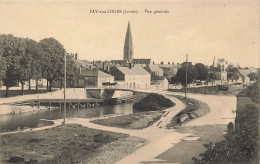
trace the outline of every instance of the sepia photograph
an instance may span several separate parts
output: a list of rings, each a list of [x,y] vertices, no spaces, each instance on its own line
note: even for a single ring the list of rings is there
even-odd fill
[[[260,1],[256,0],[147,0],[140,1],[132,0],[64,0],[14,1],[0,0],[0,164],[142,164],[260,164],[260,127]]]

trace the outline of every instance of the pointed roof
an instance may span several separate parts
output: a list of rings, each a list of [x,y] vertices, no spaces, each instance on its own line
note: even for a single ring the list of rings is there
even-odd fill
[[[132,62],[133,58],[133,49],[132,38],[131,31],[130,22],[129,20],[128,25],[125,39],[124,50],[124,58],[123,60],[127,59],[128,61]]]

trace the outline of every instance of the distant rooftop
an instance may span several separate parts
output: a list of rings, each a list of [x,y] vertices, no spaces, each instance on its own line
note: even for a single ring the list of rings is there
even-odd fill
[[[150,75],[150,73],[146,71],[146,70],[141,67],[132,67],[131,69],[127,67],[117,67],[117,69],[121,71],[123,74],[128,75]]]

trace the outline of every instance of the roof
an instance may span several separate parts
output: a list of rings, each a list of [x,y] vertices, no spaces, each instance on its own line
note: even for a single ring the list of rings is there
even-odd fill
[[[72,58],[73,63],[74,62],[77,67],[86,67],[90,64],[86,62],[79,59]]]
[[[132,67],[131,69],[127,67],[115,67],[124,74],[127,75],[149,75],[151,74],[144,69],[145,68],[139,67]]]
[[[94,70],[82,69],[80,74],[78,75],[82,76],[97,77],[95,76],[102,77],[109,77],[113,76],[99,70]]]
[[[142,63],[140,64],[145,63],[150,63],[151,61],[151,59],[133,59],[133,62],[138,64]]]
[[[238,69],[239,73],[243,75],[242,76],[246,77],[249,73],[250,75],[250,70],[248,69]]]
[[[151,70],[152,71],[164,71],[157,65],[149,64],[148,66]]]
[[[112,77],[112,75],[106,73],[99,70],[98,71],[98,76],[101,77]]]

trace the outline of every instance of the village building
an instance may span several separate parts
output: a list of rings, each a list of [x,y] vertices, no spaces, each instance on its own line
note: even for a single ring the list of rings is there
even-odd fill
[[[72,87],[80,88],[87,87],[101,87],[105,85],[114,85],[114,77],[108,74],[96,69],[91,70],[87,69],[81,69],[79,73],[73,80],[71,86],[72,84]]]
[[[250,79],[248,75],[252,72],[248,69],[238,69],[238,73],[242,76],[242,83],[246,83],[246,84],[250,83]]]
[[[163,73],[163,69],[161,69],[158,65],[151,64],[147,65],[143,68],[149,72],[154,74],[160,77],[163,77],[164,71]]]
[[[130,62],[131,63],[135,65],[143,67],[149,64],[151,64],[151,59],[134,59],[133,41],[131,32],[130,21],[128,24],[125,40],[124,47],[124,51],[123,60],[111,60],[111,63],[115,65],[116,66],[128,66]]]
[[[228,79],[227,72],[225,71],[219,67],[213,66],[215,67],[208,67],[208,74],[210,79],[212,79],[212,77],[215,82],[216,83],[226,83]]]
[[[149,88],[151,84],[151,74],[141,67],[112,67],[111,70],[111,74],[114,76],[115,80],[119,86],[123,87],[132,88]]]
[[[169,61],[168,64],[164,64],[162,61],[160,64],[157,64],[163,71],[164,78],[165,76],[170,82],[172,78],[176,76],[178,70],[181,66],[181,64],[180,63],[174,64],[174,62],[170,63]]]

